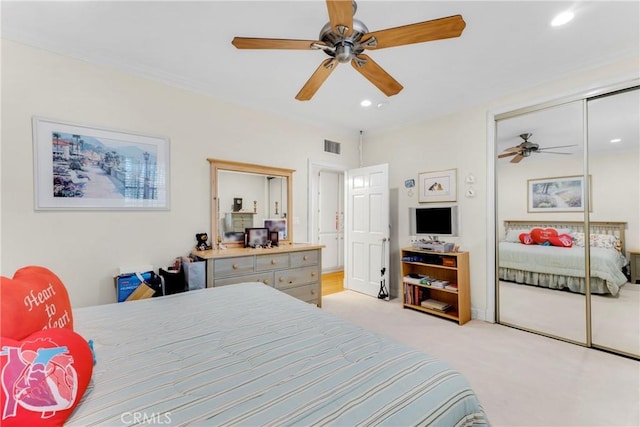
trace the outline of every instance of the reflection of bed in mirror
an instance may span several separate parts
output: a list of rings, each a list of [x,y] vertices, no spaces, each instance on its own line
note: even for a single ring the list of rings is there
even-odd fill
[[[505,233],[499,244],[499,280],[554,289],[560,289],[585,294],[585,272],[584,223],[575,221],[556,222],[546,221],[504,221]],[[590,267],[590,288],[592,294],[608,294],[616,296],[627,280],[622,271],[628,262],[624,255],[624,222],[591,222]],[[564,247],[522,244],[518,238],[519,234],[528,232],[534,228],[552,228],[557,230],[559,234],[569,234],[573,240],[573,246],[569,248]]]

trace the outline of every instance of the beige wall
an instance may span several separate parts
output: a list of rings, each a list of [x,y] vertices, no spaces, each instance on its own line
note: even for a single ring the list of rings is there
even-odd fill
[[[188,254],[195,245],[195,233],[209,231],[209,170],[206,158],[211,157],[294,169],[294,235],[297,241],[307,241],[307,159],[355,167],[358,161],[358,136],[226,104],[197,94],[62,56],[2,40],[2,162],[1,255],[1,274],[10,277],[17,269],[26,265],[43,265],[58,274],[68,288],[74,307],[113,302],[115,298],[112,278],[120,265],[152,264],[156,268],[170,264],[175,257]],[[32,130],[30,121],[34,115],[98,127],[167,136],[170,140],[171,176],[171,210],[164,211],[34,211]],[[343,143],[341,156],[324,153],[324,138]]]
[[[45,265],[58,274],[69,288],[73,305],[78,307],[115,301],[111,276],[121,264],[151,263],[157,267],[168,264],[175,256],[187,254],[195,244],[194,233],[209,230],[209,182],[206,158],[213,157],[296,169],[294,188],[294,231],[297,242],[307,239],[307,161],[356,167],[358,160],[358,136],[306,124],[216,101],[211,98],[3,40],[2,45],[2,139],[1,274],[9,277],[21,266],[33,264]],[[460,238],[451,239],[471,253],[472,305],[475,318],[488,318],[492,305],[487,263],[491,258],[487,244],[489,216],[493,210],[493,173],[492,134],[488,122],[491,115],[638,77],[638,63],[636,59],[561,80],[466,110],[401,128],[372,133],[364,132],[363,166],[389,162],[393,236],[391,273],[399,271],[398,248],[409,245],[407,207],[418,205],[416,190],[411,198],[402,183],[425,171],[457,168],[460,213]],[[31,119],[34,115],[90,125],[167,136],[171,139],[171,210],[162,212],[36,212],[33,208],[33,155],[31,137]],[[340,157],[322,152],[324,138],[343,142],[343,153]],[[474,174],[476,197],[466,199],[464,177]],[[397,294],[398,277],[391,278],[392,293]]]
[[[604,86],[640,77],[637,59],[596,69],[496,100],[480,106],[401,128],[366,134],[363,151],[363,160],[366,165],[390,162],[390,188],[398,194],[398,204],[392,208],[392,228],[396,229],[396,239],[392,243],[392,259],[399,265],[398,249],[411,244],[408,232],[408,207],[419,205],[416,190],[411,198],[404,186],[405,179],[417,179],[420,172],[457,168],[460,224],[460,237],[446,239],[460,244],[462,250],[470,251],[471,291],[473,318],[493,320],[493,284],[491,276],[493,247],[488,243],[492,236],[494,192],[493,187],[494,157],[492,120],[494,115],[524,107],[561,98]],[[472,198],[465,197],[465,190],[470,187],[463,181],[468,174],[474,175],[476,182],[473,186],[477,195]],[[400,278],[398,265],[393,265],[391,270],[396,272],[391,281],[391,286],[396,292]]]

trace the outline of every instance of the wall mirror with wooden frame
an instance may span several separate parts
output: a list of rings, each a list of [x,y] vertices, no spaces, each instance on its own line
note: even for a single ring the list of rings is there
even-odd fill
[[[279,233],[278,245],[289,244],[293,241],[293,228],[290,220],[292,211],[292,175],[296,170],[210,158],[206,160],[210,163],[211,193],[211,233],[213,242],[220,243],[226,247],[244,247],[244,229],[249,228],[269,226]]]

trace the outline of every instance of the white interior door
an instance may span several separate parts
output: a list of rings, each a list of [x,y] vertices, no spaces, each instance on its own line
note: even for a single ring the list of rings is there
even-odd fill
[[[383,282],[388,294],[389,284],[388,280],[389,250],[389,207],[388,164],[382,164],[358,169],[348,170],[346,176],[347,207],[346,232],[346,253],[345,280],[347,288],[371,296],[378,297]]]
[[[319,180],[318,185],[318,243],[325,246],[323,250],[322,265],[322,272],[342,270],[343,266],[343,252],[344,240],[343,236],[344,228],[343,224],[344,220],[343,198],[344,178],[344,173],[340,171],[323,170],[318,173]]]

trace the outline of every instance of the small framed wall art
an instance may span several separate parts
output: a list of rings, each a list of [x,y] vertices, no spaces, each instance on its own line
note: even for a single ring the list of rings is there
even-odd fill
[[[450,169],[441,171],[425,172],[419,174],[419,203],[440,202],[453,202],[457,201],[457,169]]]

